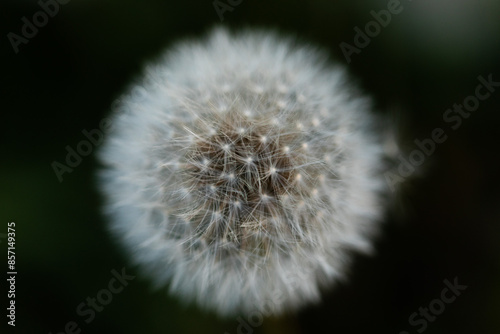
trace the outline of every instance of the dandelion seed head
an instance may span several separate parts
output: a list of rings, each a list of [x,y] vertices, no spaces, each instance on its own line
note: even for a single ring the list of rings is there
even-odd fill
[[[205,40],[180,44],[149,69],[140,85],[145,89],[139,98],[132,94],[123,99],[120,112],[114,115],[114,130],[100,151],[100,158],[105,166],[100,174],[111,228],[130,252],[133,260],[160,286],[168,285],[172,293],[223,315],[258,310],[264,314],[279,314],[319,300],[321,287],[327,286],[344,277],[353,251],[370,253],[372,239],[378,230],[385,188],[382,173],[384,157],[380,136],[373,130],[378,122],[370,112],[370,104],[349,85],[342,68],[329,66],[320,52],[297,46],[290,40],[267,32],[249,31],[234,35],[223,29],[215,29]],[[266,307],[269,300],[273,300],[273,308]]]

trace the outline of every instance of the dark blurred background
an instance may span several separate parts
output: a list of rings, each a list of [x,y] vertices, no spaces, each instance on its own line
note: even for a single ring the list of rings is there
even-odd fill
[[[52,17],[36,14],[43,9],[37,1],[1,0],[0,11],[1,154],[0,159],[0,234],[2,263],[7,263],[7,222],[15,221],[17,266],[16,327],[6,326],[7,318],[2,314],[2,324],[8,333],[61,333],[68,322],[75,321],[81,333],[390,333],[417,333],[425,325],[411,325],[409,316],[440,298],[446,279],[469,287],[428,324],[425,333],[500,333],[500,222],[499,162],[500,86],[454,131],[442,118],[446,110],[475,92],[479,75],[500,82],[500,2],[493,0],[432,0],[402,1],[390,22],[372,37],[368,45],[351,54],[349,65],[339,45],[344,42],[354,46],[355,26],[364,31],[366,24],[375,19],[370,12],[387,9],[388,1],[337,1],[317,0],[219,1],[232,8],[219,16],[212,1],[64,0]],[[219,24],[235,27],[267,27],[296,35],[331,52],[332,60],[344,64],[366,93],[372,96],[378,113],[394,118],[403,146],[411,153],[415,139],[429,138],[434,128],[442,128],[448,137],[405,185],[385,221],[383,234],[377,241],[377,256],[357,258],[348,281],[325,293],[322,303],[287,316],[249,323],[247,317],[222,319],[152,289],[148,279],[142,278],[108,233],[100,210],[102,201],[95,183],[95,150],[59,182],[51,164],[56,161],[64,164],[67,144],[74,149],[85,138],[81,131],[96,129],[122,91],[140,74],[143,65],[177,40],[203,35],[209,28]],[[108,286],[113,270],[122,271],[137,276],[88,324],[77,312],[77,306]],[[32,24],[34,17],[41,24],[35,36],[22,40],[23,16]],[[2,274],[1,308],[6,314],[7,300],[6,274]]]

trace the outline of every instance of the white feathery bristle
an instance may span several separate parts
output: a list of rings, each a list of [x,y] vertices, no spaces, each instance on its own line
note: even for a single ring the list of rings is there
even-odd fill
[[[141,83],[143,94],[125,94],[120,109],[114,116],[114,129],[99,154],[105,167],[100,173],[111,228],[130,252],[134,261],[160,286],[168,284],[172,293],[224,315],[257,311],[270,315],[292,310],[320,298],[319,289],[343,277],[353,251],[370,252],[372,238],[379,228],[385,187],[382,173],[384,156],[380,135],[373,130],[378,121],[370,112],[370,103],[349,84],[342,68],[329,66],[324,55],[307,47],[296,46],[293,41],[268,32],[248,31],[234,35],[219,27],[203,41],[181,43],[171,49],[155,64],[148,67]]]

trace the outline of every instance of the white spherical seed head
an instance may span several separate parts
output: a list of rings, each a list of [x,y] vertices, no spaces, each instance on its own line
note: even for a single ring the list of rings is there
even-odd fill
[[[265,314],[277,314],[319,299],[321,288],[344,276],[352,251],[370,252],[370,240],[378,229],[384,186],[382,141],[372,130],[375,120],[366,99],[356,94],[346,80],[342,68],[326,66],[322,55],[308,48],[292,46],[294,42],[266,32],[246,32],[234,36],[222,29],[216,29],[202,42],[180,44],[147,70],[141,85],[146,93],[142,95],[125,95],[119,112],[114,115],[114,129],[100,152],[100,158],[106,166],[101,175],[112,229],[130,251],[135,262],[143,268],[159,286],[169,284],[171,292],[224,314],[259,311]]]

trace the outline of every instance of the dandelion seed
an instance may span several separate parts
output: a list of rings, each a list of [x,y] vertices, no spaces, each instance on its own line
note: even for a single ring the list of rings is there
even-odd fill
[[[279,108],[283,109],[285,108],[287,104],[286,101],[282,100],[278,100],[276,103],[276,104]]]
[[[283,94],[288,92],[288,87],[282,83],[278,83],[277,88],[278,92],[283,93]]]

